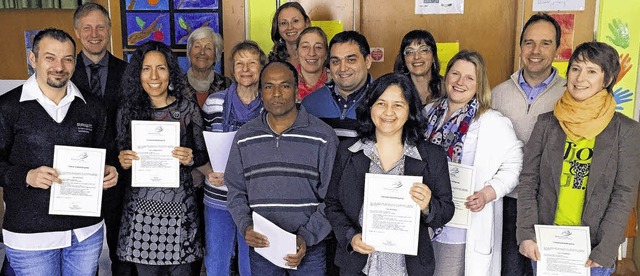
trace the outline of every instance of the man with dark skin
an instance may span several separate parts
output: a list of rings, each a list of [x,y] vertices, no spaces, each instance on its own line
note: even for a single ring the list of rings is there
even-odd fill
[[[254,251],[250,250],[251,273],[259,275],[324,275],[326,271],[325,253],[326,249],[325,239],[331,230],[324,213],[324,204],[322,200],[326,194],[333,162],[337,148],[337,138],[331,128],[319,119],[296,107],[297,72],[292,65],[282,62],[272,62],[264,67],[261,73],[260,85],[265,111],[263,115],[245,124],[236,134],[225,173],[225,182],[229,186],[228,206],[234,220],[249,246],[255,248],[261,248],[270,246],[269,238],[253,229],[252,212],[256,212],[288,232],[296,234],[297,253],[283,256],[286,265],[297,270],[284,269],[273,264]]]

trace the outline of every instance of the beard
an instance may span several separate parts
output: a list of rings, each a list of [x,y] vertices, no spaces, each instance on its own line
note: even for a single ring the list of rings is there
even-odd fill
[[[62,78],[58,80],[58,79],[52,77],[48,77],[47,80],[47,84],[52,87],[55,88],[62,88],[66,85],[69,80],[69,74],[65,72],[64,71],[65,75]],[[60,74],[64,72],[55,72],[56,74]]]

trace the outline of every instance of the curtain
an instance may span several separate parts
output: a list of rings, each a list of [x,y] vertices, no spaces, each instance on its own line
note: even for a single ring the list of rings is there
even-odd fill
[[[33,8],[38,9],[75,9],[80,5],[84,3],[91,2],[90,0],[0,0],[0,9],[29,9]]]

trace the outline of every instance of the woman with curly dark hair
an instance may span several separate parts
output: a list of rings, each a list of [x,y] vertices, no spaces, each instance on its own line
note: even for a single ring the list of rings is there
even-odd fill
[[[208,160],[202,132],[203,122],[197,102],[182,97],[185,86],[176,58],[168,46],[158,42],[147,42],[135,51],[124,75],[122,86],[127,99],[118,111],[117,128],[117,143],[120,151],[119,160],[122,167],[126,170],[132,167],[132,160],[139,160],[138,154],[131,150],[131,120],[171,121],[180,123],[180,146],[173,150],[172,155],[180,161],[180,184],[178,188],[151,187],[127,187],[117,254],[121,260],[135,263],[139,275],[198,275],[200,271],[192,271],[190,264],[202,258],[204,254],[201,238],[201,234],[198,230],[199,220],[194,186],[191,176],[192,169],[204,164]]]
[[[435,40],[431,33],[425,30],[412,30],[403,37],[398,54],[395,61],[394,68],[394,72],[401,73],[410,76],[412,81],[420,95],[420,99],[423,105],[430,103],[444,96],[444,92],[442,88],[442,76],[440,76],[440,67]]]
[[[284,61],[296,66],[299,64],[298,56],[296,50],[296,42],[301,32],[311,24],[311,20],[302,6],[296,2],[288,2],[278,7],[272,20],[271,34],[271,38],[274,44],[272,50],[269,54],[269,61]]]

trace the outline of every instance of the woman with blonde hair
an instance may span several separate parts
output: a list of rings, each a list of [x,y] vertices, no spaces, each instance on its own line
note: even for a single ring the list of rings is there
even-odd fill
[[[433,241],[436,260],[436,275],[500,275],[501,259],[502,198],[516,187],[522,164],[522,143],[517,139],[510,120],[498,112],[490,108],[491,98],[485,63],[481,55],[477,52],[463,50],[454,56],[448,63],[444,80],[446,95],[438,101],[426,106],[427,126],[426,136],[428,140],[444,149],[451,165],[460,164],[473,167],[475,171],[472,189],[473,193],[462,202],[456,202],[456,209],[468,209],[470,218],[467,228],[448,226],[437,230]]]

